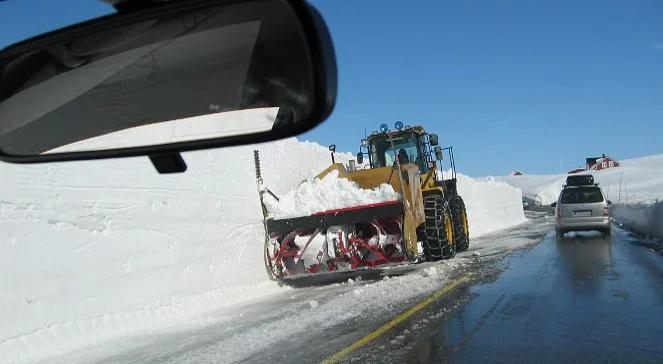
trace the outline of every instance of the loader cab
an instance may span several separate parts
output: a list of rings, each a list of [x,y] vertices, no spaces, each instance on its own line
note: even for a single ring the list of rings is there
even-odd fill
[[[385,167],[394,165],[399,154],[404,152],[407,156],[408,161],[417,165],[421,173],[427,173],[432,165],[433,160],[430,151],[430,139],[428,134],[423,131],[423,128],[417,126],[415,127],[407,127],[403,130],[380,132],[373,132],[367,139],[362,147],[366,147],[364,153],[368,155],[371,168]],[[393,148],[390,142],[393,141]]]

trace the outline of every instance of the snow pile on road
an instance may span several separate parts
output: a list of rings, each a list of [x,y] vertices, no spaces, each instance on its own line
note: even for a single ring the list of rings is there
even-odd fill
[[[275,194],[284,196],[304,179],[310,179],[330,164],[329,150],[317,144],[289,139],[273,143],[185,153],[188,171],[182,174],[158,175],[146,157],[125,159],[33,165],[0,164],[0,288],[0,362],[11,362],[45,359],[116,338],[158,331],[188,320],[193,316],[221,308],[235,307],[285,290],[267,279],[262,256],[264,233],[253,164],[253,149],[260,150],[263,181]],[[459,189],[467,204],[472,236],[518,223],[522,219],[518,190],[496,181],[479,182],[459,176]],[[336,160],[346,164],[352,154],[336,153]]]
[[[603,190],[606,198],[612,201],[611,214],[616,220],[633,230],[652,236],[663,238],[663,168],[663,155],[653,155],[644,157],[625,160],[620,161],[620,167],[585,172],[593,175],[595,180]],[[557,175],[539,175],[505,176],[495,178],[522,189],[523,195],[536,201],[541,204],[549,204],[556,201],[566,180],[567,174]]]
[[[363,189],[356,182],[343,178],[338,178],[338,171],[334,170],[322,178],[313,178],[302,183],[295,189],[280,197],[278,202],[269,195],[265,195],[265,203],[270,216],[276,218],[287,218],[311,215],[315,213],[336,209],[371,204],[400,199],[400,194],[396,193],[391,185],[383,184],[374,189]]]
[[[511,186],[506,183],[489,179],[481,181],[475,180],[462,174],[457,174],[457,184],[458,192],[463,199],[467,210],[468,220],[470,231],[470,238],[476,237],[502,229],[517,225],[526,221],[522,206],[522,196],[520,190]]]

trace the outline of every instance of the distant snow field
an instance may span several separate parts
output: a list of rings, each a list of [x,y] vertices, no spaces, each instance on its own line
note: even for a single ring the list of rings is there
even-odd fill
[[[609,200],[615,203],[639,203],[650,204],[663,199],[663,154],[624,160],[620,160],[620,166],[597,171],[595,170],[583,172],[577,174],[592,174],[595,180],[603,190]],[[491,177],[487,178],[505,182],[522,190],[523,195],[545,205],[556,201],[568,174],[562,174],[509,176]]]
[[[223,308],[239,306],[287,290],[268,280],[262,257],[264,237],[253,164],[253,148],[260,151],[264,183],[279,196],[285,196],[303,180],[310,179],[330,164],[329,150],[317,144],[289,139],[273,143],[187,153],[183,156],[189,166],[186,174],[158,175],[147,158],[32,165],[0,164],[0,313],[0,357],[2,362],[30,362],[49,358],[121,337],[155,332],[187,321],[197,315]],[[479,181],[460,175],[458,188],[466,203],[472,238],[524,222],[519,189],[498,181]],[[345,163],[353,156],[349,154],[337,153],[336,160]]]
[[[634,159],[621,160],[619,167],[583,172],[577,174],[591,174],[603,190],[607,199],[612,201],[611,214],[618,222],[633,230],[648,235],[663,238],[663,155],[653,155]],[[524,196],[542,204],[549,204],[556,201],[568,174],[544,175],[524,175],[520,176],[489,177],[484,180],[499,180],[521,189]]]

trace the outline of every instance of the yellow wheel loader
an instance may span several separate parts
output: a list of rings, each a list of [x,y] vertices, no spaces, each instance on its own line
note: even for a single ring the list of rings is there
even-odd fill
[[[336,170],[339,177],[353,181],[363,189],[373,189],[387,183],[400,195],[400,199],[319,212],[309,216],[283,219],[272,218],[264,202],[266,198],[279,199],[263,183],[260,173],[259,157],[255,151],[256,173],[263,212],[266,237],[264,251],[265,266],[269,275],[277,279],[285,279],[307,274],[372,268],[386,264],[414,263],[421,260],[434,261],[453,257],[456,252],[467,250],[469,246],[469,228],[464,203],[456,188],[456,175],[452,147],[440,148],[436,134],[429,134],[420,126],[404,126],[402,122],[397,122],[394,130],[389,130],[385,124],[362,140],[356,160],[346,165],[334,162],[334,149],[332,145],[332,164],[316,177],[321,178]],[[451,168],[447,179],[443,179],[438,163],[442,161],[445,150],[448,154]]]

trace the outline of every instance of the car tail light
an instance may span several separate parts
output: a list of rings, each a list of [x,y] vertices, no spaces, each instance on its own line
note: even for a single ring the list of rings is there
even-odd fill
[[[604,208],[603,215],[605,216],[609,216],[609,208],[608,206],[604,206]]]
[[[556,210],[556,214],[557,218],[561,218],[561,209],[558,207]]]

